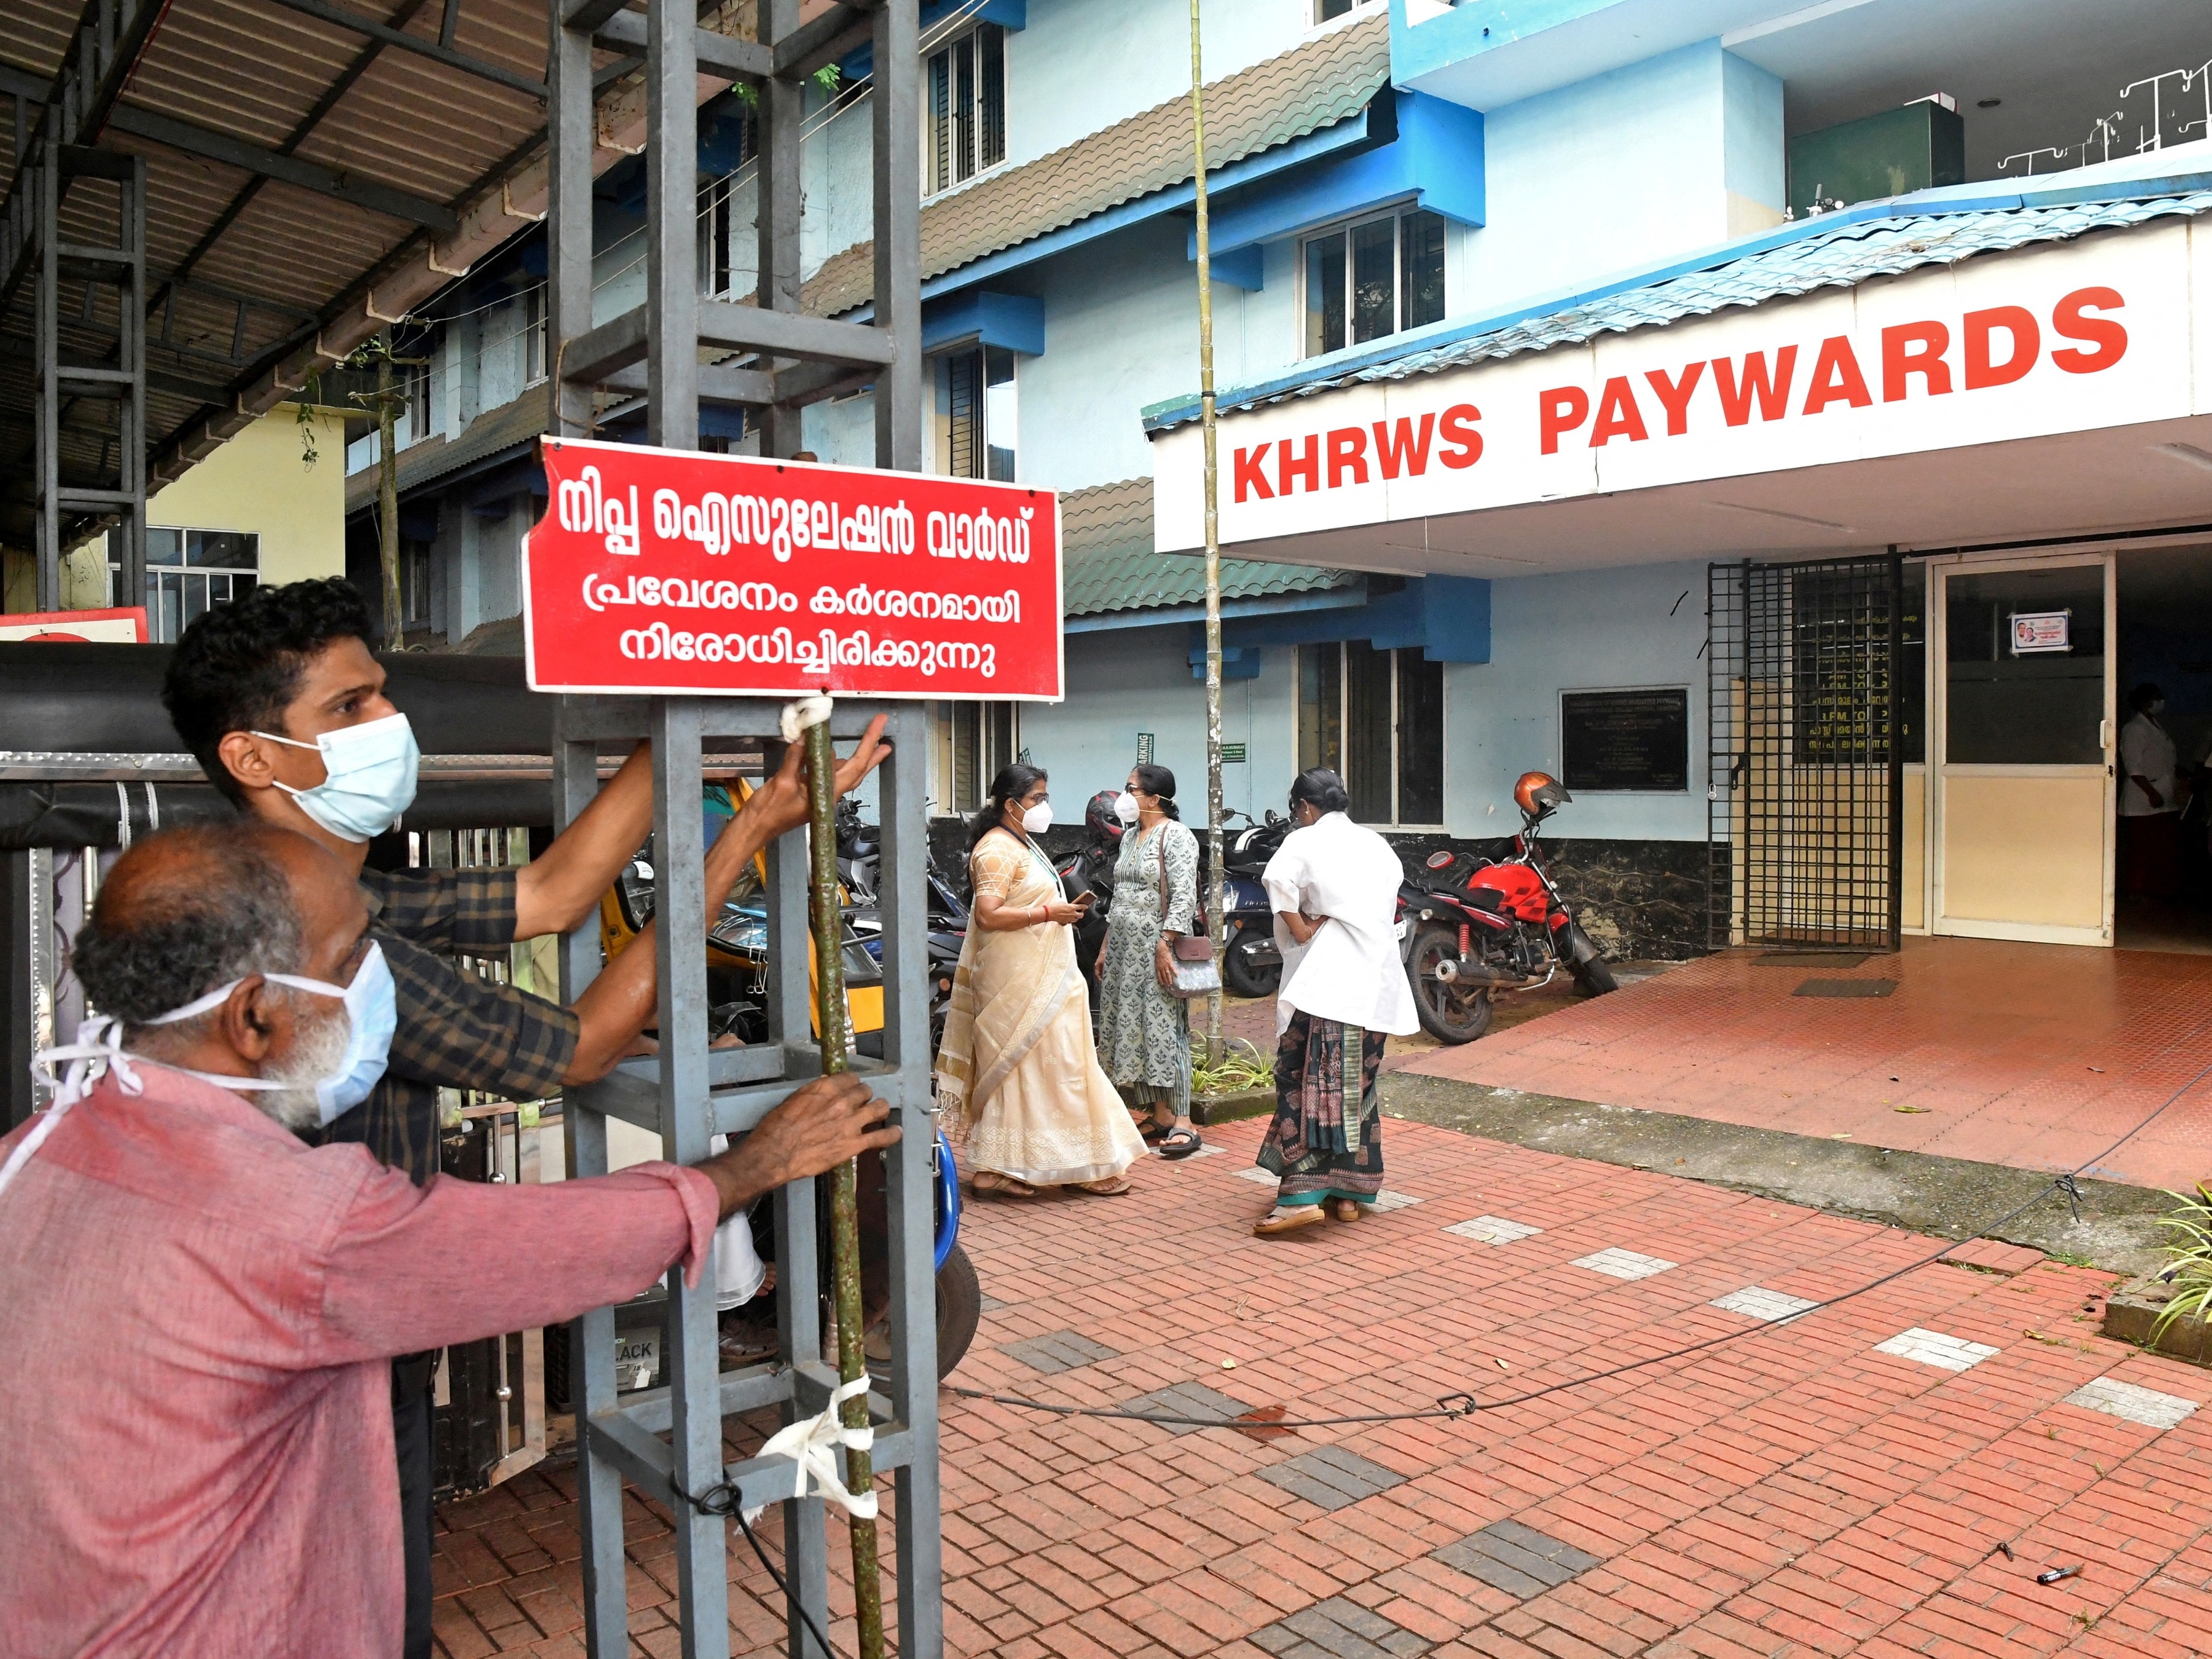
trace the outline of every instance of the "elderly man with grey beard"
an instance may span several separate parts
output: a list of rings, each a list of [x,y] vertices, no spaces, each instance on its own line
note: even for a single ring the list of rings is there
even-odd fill
[[[635,1294],[678,1262],[696,1283],[719,1221],[768,1191],[897,1139],[882,1104],[849,1076],[805,1085],[731,1151],[690,1170],[650,1163],[614,1176],[532,1187],[484,1186],[436,1176],[419,1188],[356,1143],[307,1147],[290,1130],[320,1120],[319,1098],[347,1078],[380,1072],[392,1028],[390,993],[358,885],[325,850],[292,833],[250,823],[173,830],[143,841],[118,860],[75,945],[74,968],[98,1017],[44,1061],[70,1063],[54,1105],[0,1143],[0,1547],[9,1652],[41,1655],[392,1656],[402,1645],[403,1569],[387,1360],[399,1354],[552,1322]],[[485,1260],[520,1265],[485,1276]]]

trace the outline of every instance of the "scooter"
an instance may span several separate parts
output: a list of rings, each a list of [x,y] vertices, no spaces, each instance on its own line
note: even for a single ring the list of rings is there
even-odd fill
[[[1610,967],[1578,924],[1548,876],[1540,843],[1541,823],[1572,796],[1548,775],[1531,771],[1518,780],[1514,794],[1524,822],[1509,857],[1491,860],[1446,849],[1428,856],[1423,879],[1401,886],[1400,898],[1401,951],[1421,1027],[1443,1042],[1458,1045],[1480,1037],[1492,1021],[1493,995],[1548,985],[1563,966],[1586,995],[1604,994],[1619,988]]]

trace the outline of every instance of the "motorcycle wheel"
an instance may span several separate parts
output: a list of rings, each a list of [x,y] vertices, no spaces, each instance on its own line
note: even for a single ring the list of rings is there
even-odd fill
[[[1570,962],[1570,970],[1583,996],[1593,997],[1612,993],[1620,988],[1609,965],[1578,927],[1570,923],[1573,933],[1573,944],[1587,951],[1587,955],[1579,962]]]
[[[1608,963],[1601,957],[1594,957],[1586,962],[1571,966],[1571,972],[1583,995],[1594,997],[1618,990],[1618,982]]]
[[[1239,940],[1232,939],[1223,957],[1223,976],[1226,988],[1237,996],[1254,999],[1274,997],[1279,988],[1281,975],[1280,964],[1255,969],[1236,947]]]
[[[1482,1036],[1492,1020],[1492,1006],[1487,988],[1467,992],[1435,978],[1437,963],[1459,957],[1457,929],[1431,923],[1416,933],[1407,969],[1419,1022],[1423,1029],[1443,1043],[1462,1044]]]
[[[977,1333],[981,1310],[981,1293],[977,1272],[960,1244],[955,1242],[936,1278],[938,1376],[941,1381],[960,1364]]]

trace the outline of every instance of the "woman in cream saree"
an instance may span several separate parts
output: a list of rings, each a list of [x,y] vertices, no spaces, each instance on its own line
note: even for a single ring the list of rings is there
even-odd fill
[[[1019,763],[1002,770],[975,824],[969,856],[975,903],[955,978],[936,1073],[948,1137],[981,1194],[1015,1198],[1035,1196],[1042,1187],[1067,1187],[1100,1196],[1129,1191],[1125,1172],[1144,1149],[1127,1109],[1097,1060],[1085,988],[1076,963],[1072,927],[1083,908],[1066,902],[1056,874],[1031,837],[1050,824],[1045,774]]]

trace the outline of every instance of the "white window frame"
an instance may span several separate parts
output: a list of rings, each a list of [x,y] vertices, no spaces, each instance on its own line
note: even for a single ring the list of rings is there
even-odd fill
[[[1353,0],[1346,11],[1334,16],[1323,15],[1323,8],[1328,0],[1310,0],[1308,13],[1308,27],[1316,30],[1344,25],[1364,11],[1387,6],[1389,0]]]
[[[1012,32],[998,23],[984,21],[942,40],[926,46],[921,55],[921,98],[922,199],[926,201],[958,191],[1006,166],[1012,155],[1010,46]],[[975,54],[977,65],[976,111],[973,169],[964,177],[951,176],[955,169],[948,168],[945,183],[938,185],[939,156],[932,86],[932,64],[942,55],[952,64],[952,54],[963,50]],[[1000,152],[996,160],[984,161],[979,118],[984,101],[979,42],[986,31],[995,31],[999,43]]]
[[[1435,214],[1435,209],[1422,209],[1417,198],[1409,198],[1383,207],[1314,228],[1297,237],[1294,263],[1293,325],[1297,333],[1293,361],[1304,362],[1327,353],[1310,352],[1307,345],[1309,246],[1316,240],[1341,234],[1345,239],[1346,341],[1340,349],[1374,343],[1430,323],[1406,323],[1408,295],[1404,261],[1405,221],[1418,213]],[[1387,220],[1393,224],[1394,327],[1368,342],[1355,342],[1352,337],[1352,241],[1354,230]],[[1436,215],[1444,226],[1443,270],[1445,293],[1443,317],[1449,317],[1450,221]]]
[[[1390,754],[1388,770],[1391,805],[1389,818],[1362,821],[1395,830],[1443,831],[1443,821],[1409,820],[1403,817],[1401,799],[1401,759],[1399,751],[1402,702],[1401,651],[1416,647],[1374,647],[1370,641],[1334,641],[1299,644],[1296,652],[1333,650],[1337,653],[1338,732],[1340,750],[1348,744],[1350,678],[1346,659],[1346,647],[1356,642],[1390,654]],[[1439,802],[1448,809],[1448,758],[1449,751],[1449,691],[1443,683],[1442,664],[1436,664],[1439,675],[1437,767]],[[1291,758],[1293,772],[1303,769],[1306,762],[1299,748],[1298,726],[1303,714],[1303,665],[1294,658],[1292,667],[1293,691]],[[1340,751],[1340,763],[1346,759]]]
[[[224,577],[224,603],[234,596],[235,578],[243,574],[259,585],[258,561],[260,532],[222,530],[203,527],[149,526],[148,535],[173,535],[179,538],[179,562],[155,564],[149,558],[147,567],[147,592],[133,599],[119,592],[123,573],[118,561],[109,561],[109,592],[115,605],[144,604],[148,617],[148,637],[152,643],[173,643],[185,625],[182,597],[191,580],[198,577],[204,588],[212,590],[212,577]],[[190,537],[210,535],[243,536],[252,540],[253,562],[251,567],[194,565],[182,562],[189,554]],[[161,578],[173,574],[180,598],[175,632],[163,631],[164,610],[155,599],[164,589]]]

